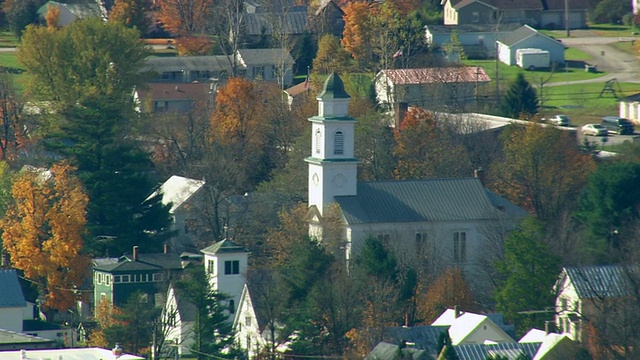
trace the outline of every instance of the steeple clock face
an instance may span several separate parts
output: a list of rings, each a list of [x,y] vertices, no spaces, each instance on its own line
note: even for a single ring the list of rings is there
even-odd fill
[[[313,185],[317,187],[319,184],[319,177],[317,173],[314,173],[312,176],[312,181]]]

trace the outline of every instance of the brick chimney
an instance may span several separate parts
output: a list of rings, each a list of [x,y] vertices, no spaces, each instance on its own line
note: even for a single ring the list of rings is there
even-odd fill
[[[138,261],[139,257],[139,247],[137,246],[133,246],[133,261]]]
[[[454,319],[456,319],[460,316],[460,312],[459,307],[458,305],[455,305],[453,311],[454,309]]]
[[[116,343],[115,347],[112,349],[112,353],[116,359],[122,356],[123,354],[123,349],[120,344],[121,343]],[[137,247],[138,246],[134,247],[137,248]],[[136,250],[137,252],[137,249]]]
[[[552,332],[553,332],[552,330],[554,326],[554,323],[551,321],[545,321],[545,335],[547,335]]]
[[[483,168],[479,168],[474,170],[474,177],[479,179],[484,187],[485,185],[486,187],[486,174],[484,169]]]
[[[399,128],[404,117],[408,110],[408,103],[404,102],[396,102],[394,105],[394,116],[395,126],[397,130]]]

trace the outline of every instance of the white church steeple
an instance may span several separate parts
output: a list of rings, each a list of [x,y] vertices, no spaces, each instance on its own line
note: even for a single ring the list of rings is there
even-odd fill
[[[305,159],[309,166],[309,206],[316,206],[321,215],[329,204],[334,201],[334,196],[352,196],[357,194],[357,167],[358,161],[354,156],[354,133],[355,119],[348,116],[348,108],[350,97],[345,91],[343,82],[338,75],[332,73],[326,80],[322,91],[318,96],[318,115],[308,119],[312,124],[312,143],[311,156]]]

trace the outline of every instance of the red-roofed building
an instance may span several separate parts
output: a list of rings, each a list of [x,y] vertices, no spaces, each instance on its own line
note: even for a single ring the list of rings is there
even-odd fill
[[[447,67],[443,68],[397,69],[382,70],[376,75],[375,82],[376,98],[379,105],[392,108],[394,103],[401,102],[431,110],[446,110],[455,112],[461,110],[475,102],[477,89],[481,85],[487,83],[491,80],[482,67]]]

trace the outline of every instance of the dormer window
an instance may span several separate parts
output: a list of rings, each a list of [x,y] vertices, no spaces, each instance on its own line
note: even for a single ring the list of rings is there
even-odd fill
[[[334,135],[334,155],[343,155],[344,153],[344,135],[342,131],[337,131]]]

